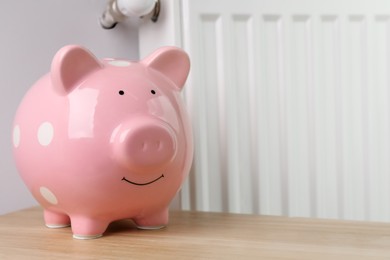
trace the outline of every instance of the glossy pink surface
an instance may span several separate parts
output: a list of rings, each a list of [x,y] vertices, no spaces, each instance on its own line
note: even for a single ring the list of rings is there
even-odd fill
[[[14,155],[19,172],[29,189],[45,210],[45,222],[48,227],[61,227],[71,224],[74,237],[83,239],[99,237],[105,230],[110,222],[130,217],[139,227],[150,228],[158,228],[168,223],[168,205],[180,188],[189,171],[193,152],[191,127],[180,94],[189,71],[189,60],[187,54],[180,49],[169,47],[159,49],[140,62],[109,59],[99,61],[87,50],[79,46],[66,46],[57,53],[53,60],[50,73],[44,76],[28,91],[20,105],[15,118],[13,133]]]

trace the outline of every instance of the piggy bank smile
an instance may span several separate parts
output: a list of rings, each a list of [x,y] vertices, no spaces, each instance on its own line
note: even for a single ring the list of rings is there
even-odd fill
[[[162,174],[162,175],[155,179],[151,181],[144,183],[140,183],[134,182],[129,180],[124,177],[121,180],[131,184],[139,186],[143,186],[151,184],[161,179],[162,178],[164,178],[164,174]]]

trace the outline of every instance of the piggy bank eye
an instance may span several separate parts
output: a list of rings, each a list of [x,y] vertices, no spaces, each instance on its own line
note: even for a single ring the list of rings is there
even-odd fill
[[[120,90],[119,93],[119,95],[124,95],[126,93],[122,90]]]
[[[155,90],[151,90],[151,92],[154,96],[156,94]]]

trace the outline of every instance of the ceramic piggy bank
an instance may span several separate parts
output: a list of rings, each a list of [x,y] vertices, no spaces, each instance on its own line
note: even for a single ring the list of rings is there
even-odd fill
[[[53,60],[50,73],[42,77],[26,94],[17,111],[13,127],[13,141],[16,164],[22,178],[33,195],[44,209],[44,218],[46,226],[54,229],[71,225],[74,238],[87,239],[101,237],[111,221],[129,218],[140,228],[150,229],[161,228],[168,223],[168,207],[187,175],[192,161],[193,147],[190,125],[180,93],[189,72],[189,59],[186,53],[178,48],[166,47],[159,49],[143,60],[138,62],[114,59],[99,60],[83,47],[73,45],[64,47],[58,51]]]

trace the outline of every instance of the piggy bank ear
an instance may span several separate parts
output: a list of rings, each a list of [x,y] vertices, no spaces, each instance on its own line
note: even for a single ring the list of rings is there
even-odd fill
[[[64,95],[72,91],[83,78],[92,72],[101,68],[102,68],[102,64],[98,61],[96,57],[86,49],[80,46],[74,45],[69,45],[62,48],[58,51],[53,59],[51,66],[51,77],[53,86],[58,93]]]
[[[152,68],[158,71],[163,74],[168,78],[176,85],[178,89],[182,88],[187,78],[189,72],[190,66],[190,61],[188,55],[182,50],[178,48],[174,47],[164,47],[157,50],[142,61],[147,67]]]

